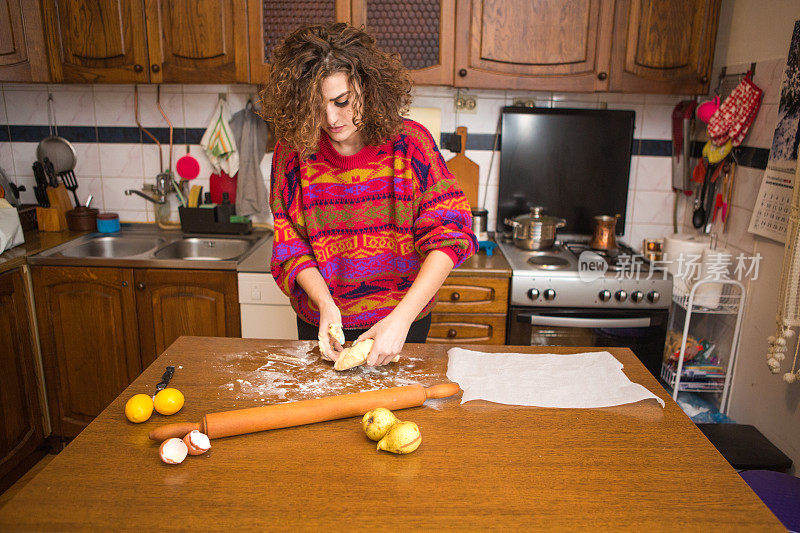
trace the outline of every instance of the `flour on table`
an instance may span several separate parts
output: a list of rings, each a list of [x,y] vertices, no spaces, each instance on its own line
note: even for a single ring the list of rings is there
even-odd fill
[[[394,387],[419,384],[429,386],[442,382],[442,378],[420,368],[422,359],[401,355],[400,362],[378,367],[362,366],[344,371],[335,371],[331,362],[322,360],[316,349],[316,341],[301,341],[296,348],[270,347],[238,353],[221,354],[215,360],[215,365],[226,381],[219,386],[219,396],[232,400],[262,404],[280,403]],[[428,400],[425,405],[438,409],[442,400]]]

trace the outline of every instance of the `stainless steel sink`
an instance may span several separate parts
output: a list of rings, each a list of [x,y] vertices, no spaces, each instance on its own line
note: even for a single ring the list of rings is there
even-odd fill
[[[94,238],[82,244],[64,249],[61,253],[62,256],[80,258],[89,257],[112,258],[129,257],[139,255],[155,249],[165,241],[161,238],[153,237],[113,236],[103,236]]]
[[[176,240],[155,252],[154,257],[158,259],[176,259],[202,261],[215,260],[234,260],[249,250],[253,246],[254,240],[235,238],[215,238],[189,237]]]

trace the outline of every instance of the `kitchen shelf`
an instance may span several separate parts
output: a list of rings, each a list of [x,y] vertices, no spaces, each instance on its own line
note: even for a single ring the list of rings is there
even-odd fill
[[[673,391],[672,397],[676,400],[679,392],[721,393],[720,412],[727,414],[732,382],[734,376],[737,351],[746,296],[746,289],[740,281],[728,279],[701,280],[693,284],[689,293],[677,291],[673,296],[673,303],[685,311],[680,351],[676,365],[671,365],[666,361],[662,363],[661,378]],[[723,373],[704,377],[693,375],[685,363],[686,346],[693,315],[735,315],[734,325],[730,339],[706,339],[714,342],[714,346],[720,347],[725,340],[731,341]],[[677,331],[672,326],[672,320],[680,315],[674,314],[670,319],[670,330]]]

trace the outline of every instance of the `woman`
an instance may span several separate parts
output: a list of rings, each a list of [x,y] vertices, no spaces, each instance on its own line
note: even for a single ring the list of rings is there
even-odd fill
[[[375,339],[366,364],[382,366],[399,354],[405,342],[426,342],[435,295],[452,268],[462,263],[476,248],[469,205],[445,164],[429,132],[421,124],[401,118],[411,101],[409,76],[397,58],[375,48],[374,39],[363,31],[341,22],[305,27],[294,31],[275,49],[268,83],[261,93],[263,114],[273,124],[278,140],[273,157],[270,197],[275,229],[271,269],[280,288],[288,295],[297,314],[299,339],[319,339],[322,356],[336,361],[343,346],[329,335],[329,326],[342,324],[346,340]]]

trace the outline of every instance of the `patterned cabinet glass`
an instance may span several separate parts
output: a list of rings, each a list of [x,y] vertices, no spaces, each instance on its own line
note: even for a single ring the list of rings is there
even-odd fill
[[[248,5],[250,49],[251,83],[263,83],[269,72],[269,62],[274,48],[290,31],[307,24],[316,24],[333,21],[350,22],[350,0],[249,0]]]
[[[454,0],[405,0],[401,3],[394,0],[353,0],[352,9],[354,26],[364,24],[369,32],[376,38],[377,46],[386,51],[400,54],[403,64],[412,71],[412,76],[417,83],[438,84],[452,84],[453,55],[452,44],[454,32]]]

